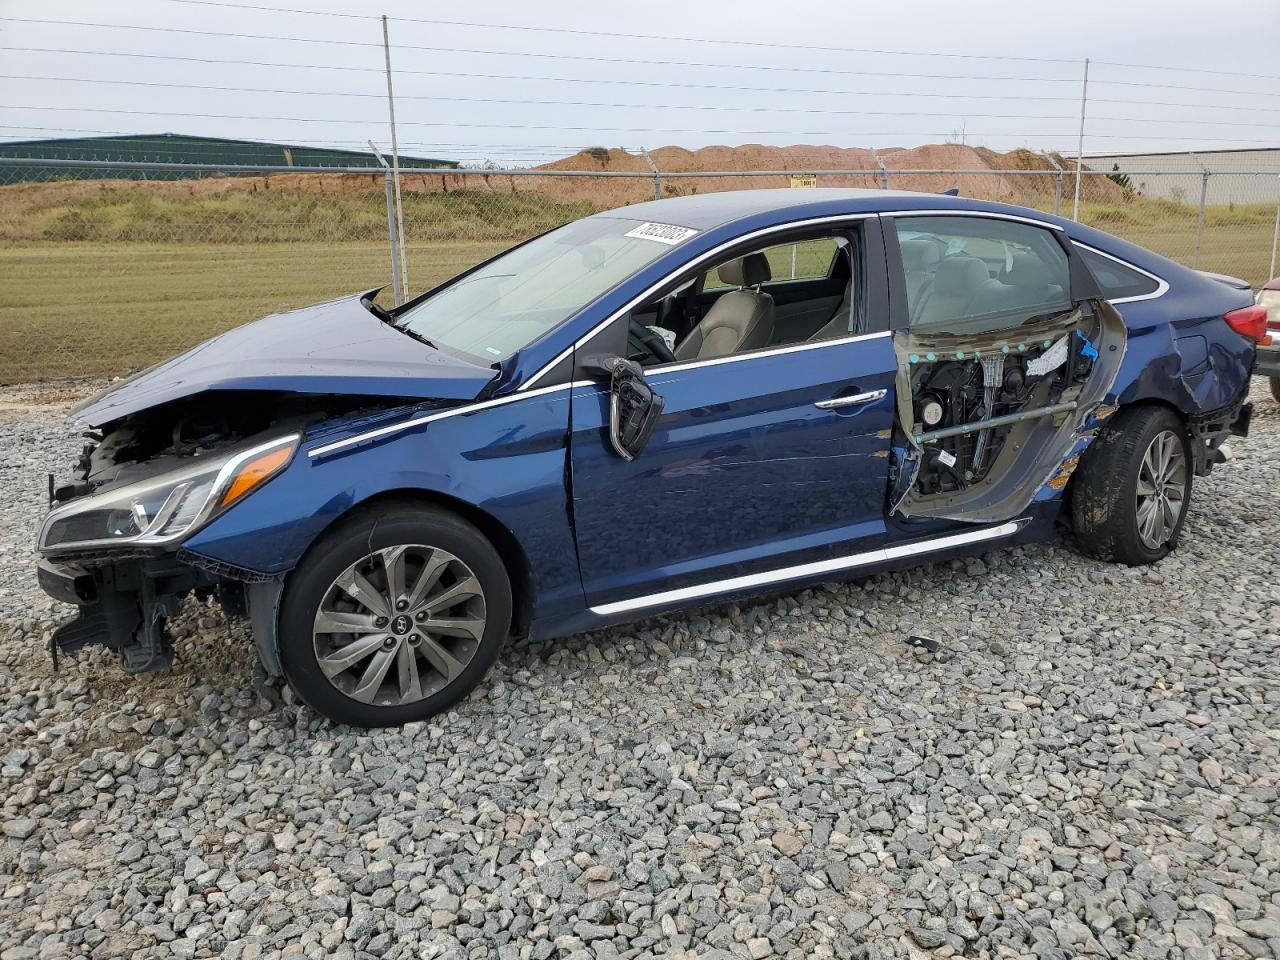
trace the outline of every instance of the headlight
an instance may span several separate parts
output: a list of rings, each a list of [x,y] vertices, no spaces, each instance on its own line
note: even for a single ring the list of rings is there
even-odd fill
[[[39,539],[40,552],[122,545],[163,545],[181,540],[288,466],[299,442],[299,435],[292,435],[237,453],[202,459],[190,466],[79,500],[51,512],[43,524]]]

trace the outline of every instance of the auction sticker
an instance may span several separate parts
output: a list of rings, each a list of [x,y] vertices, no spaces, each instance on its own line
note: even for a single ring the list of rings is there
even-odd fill
[[[695,235],[698,231],[694,229],[678,226],[652,222],[646,222],[626,233],[626,237],[652,240],[669,245],[676,245]]]

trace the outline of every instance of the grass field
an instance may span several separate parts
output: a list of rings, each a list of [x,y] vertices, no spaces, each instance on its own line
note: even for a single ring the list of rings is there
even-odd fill
[[[390,268],[386,243],[274,243],[238,246],[222,244],[48,243],[0,246],[0,321],[0,384],[51,378],[119,375],[147,366],[232,327],[264,315],[389,283]],[[424,289],[501,250],[507,242],[454,242],[410,245],[409,256],[413,289]]]
[[[122,375],[163,359],[234,326],[275,312],[388,283],[390,268],[377,197],[274,196],[268,201],[245,194],[158,201],[132,187],[97,198],[0,200],[0,356],[0,384],[69,377]],[[589,212],[589,205],[528,196],[430,194],[408,199],[410,286],[418,292],[531,234]],[[1243,277],[1256,285],[1268,279],[1274,206],[1210,207],[1201,244],[1200,268]],[[1194,208],[1140,199],[1122,204],[1085,204],[1082,220],[1187,264],[1193,263],[1198,218]],[[789,274],[789,257],[773,266],[779,276]]]

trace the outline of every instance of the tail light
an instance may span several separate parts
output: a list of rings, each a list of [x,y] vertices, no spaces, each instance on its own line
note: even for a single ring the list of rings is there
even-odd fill
[[[1260,305],[1250,305],[1230,312],[1224,315],[1224,319],[1230,327],[1238,333],[1258,343],[1263,343],[1268,340],[1267,323],[1267,308]]]

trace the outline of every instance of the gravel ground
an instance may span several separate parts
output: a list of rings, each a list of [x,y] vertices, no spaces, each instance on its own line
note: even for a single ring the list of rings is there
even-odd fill
[[[1157,567],[1137,570],[1086,562],[1064,541],[644,623],[535,647],[516,645],[473,698],[437,720],[374,735],[328,724],[275,689],[255,686],[246,629],[194,605],[181,618],[176,672],[128,680],[105,653],[83,653],[54,676],[43,648],[56,611],[34,589],[29,545],[42,505],[43,474],[77,449],[60,422],[59,395],[8,389],[0,403],[0,960],[86,956],[598,958],[625,957],[1280,957],[1280,600],[1276,462],[1280,457],[1280,409],[1261,399],[1252,439],[1234,444],[1238,459],[1199,485],[1182,547]],[[934,656],[905,646],[911,629],[942,639]]]

